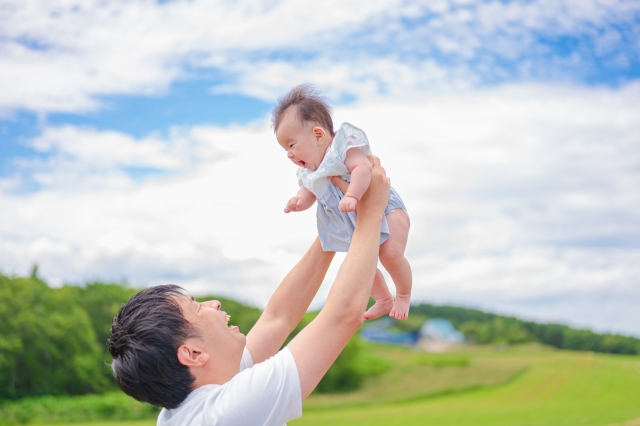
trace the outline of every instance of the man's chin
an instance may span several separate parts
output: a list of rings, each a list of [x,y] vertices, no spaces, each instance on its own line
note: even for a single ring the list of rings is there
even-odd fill
[[[240,333],[239,334],[239,341],[241,341],[243,348],[246,346],[246,336],[244,334]]]

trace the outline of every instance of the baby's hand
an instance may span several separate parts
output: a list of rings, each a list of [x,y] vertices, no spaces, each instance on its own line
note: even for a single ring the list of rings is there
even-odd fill
[[[306,210],[305,209],[305,204],[303,200],[301,198],[297,197],[292,197],[287,203],[287,204],[284,210],[285,213],[300,211]]]
[[[349,196],[344,196],[346,197],[343,197],[339,204],[339,210],[342,212],[353,212],[355,209],[358,200],[354,198]]]

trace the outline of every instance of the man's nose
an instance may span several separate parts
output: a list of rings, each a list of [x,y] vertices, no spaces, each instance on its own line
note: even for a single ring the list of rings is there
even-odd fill
[[[211,304],[214,309],[219,310],[220,310],[221,306],[221,302],[216,300],[213,300]]]

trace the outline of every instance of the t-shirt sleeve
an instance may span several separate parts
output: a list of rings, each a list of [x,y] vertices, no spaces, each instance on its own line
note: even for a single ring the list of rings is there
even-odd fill
[[[278,354],[267,360],[241,371],[230,381],[223,385],[214,400],[208,401],[205,405],[207,424],[218,426],[282,426],[288,421],[301,417],[302,413],[302,403],[300,383],[298,372],[293,356],[288,349],[284,347]],[[240,367],[245,360],[245,355],[251,358],[249,353],[246,349]]]
[[[253,360],[251,355],[247,348],[245,346],[243,353],[240,365],[240,371],[253,367]]]

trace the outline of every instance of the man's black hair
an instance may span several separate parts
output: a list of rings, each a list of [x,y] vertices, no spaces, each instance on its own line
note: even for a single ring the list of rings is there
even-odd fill
[[[111,366],[118,385],[126,393],[139,401],[170,409],[178,407],[186,398],[191,391],[195,378],[190,374],[189,369],[178,361],[177,349],[187,338],[197,336],[196,332],[185,318],[175,296],[184,294],[184,289],[176,285],[163,285],[145,289],[133,296],[119,311],[113,320],[108,346],[113,361]]]

